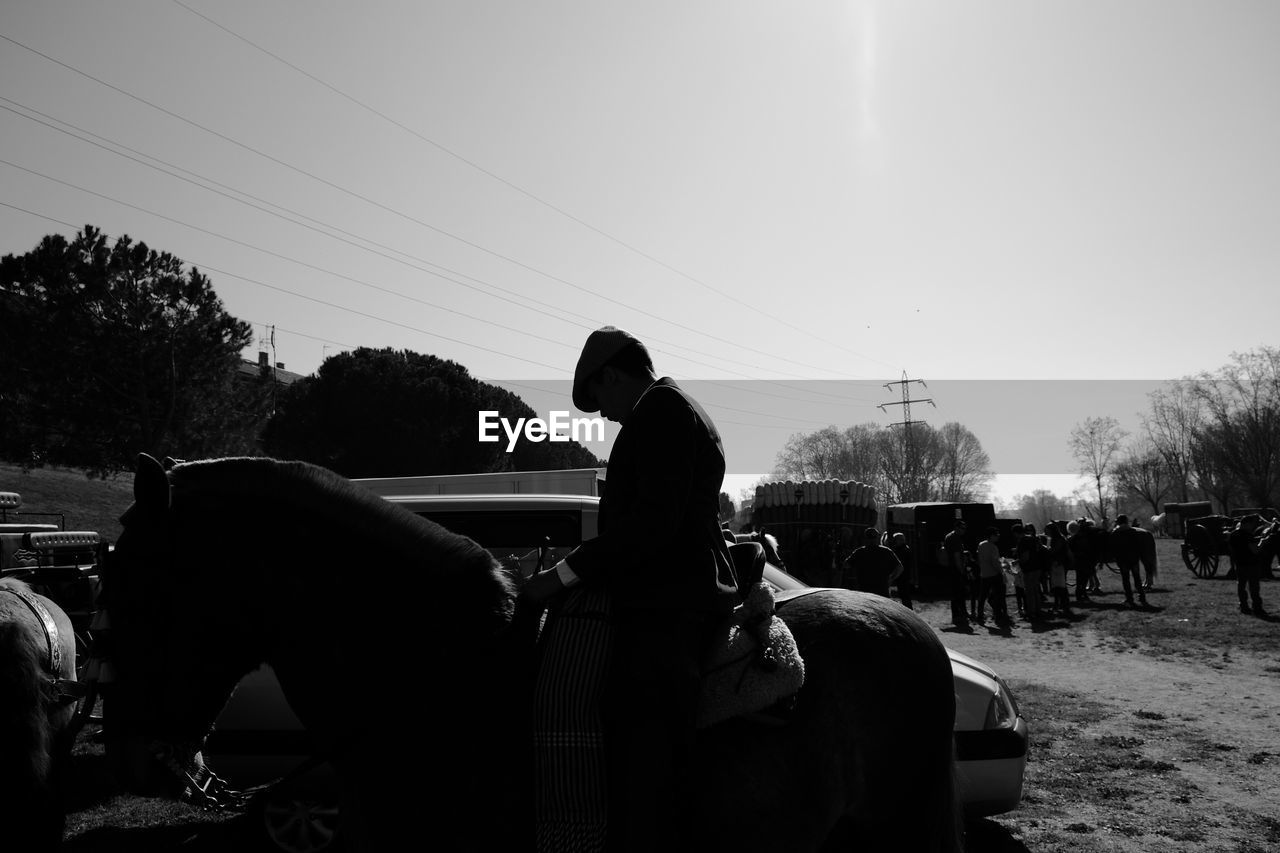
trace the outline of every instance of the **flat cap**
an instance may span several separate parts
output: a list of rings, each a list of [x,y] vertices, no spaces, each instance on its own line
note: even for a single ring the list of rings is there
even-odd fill
[[[599,404],[587,387],[587,380],[619,352],[632,343],[643,345],[639,340],[626,331],[612,326],[605,326],[591,333],[585,343],[576,366],[572,389],[572,401],[579,410],[589,413],[599,410]]]

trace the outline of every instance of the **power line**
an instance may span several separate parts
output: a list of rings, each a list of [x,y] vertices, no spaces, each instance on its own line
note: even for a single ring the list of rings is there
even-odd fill
[[[905,500],[923,499],[925,491],[924,484],[918,474],[920,463],[919,454],[916,446],[913,426],[920,422],[912,420],[910,406],[914,403],[928,403],[936,409],[936,405],[931,398],[911,399],[909,387],[913,383],[918,383],[923,387],[927,387],[923,380],[918,379],[910,380],[904,370],[901,380],[885,383],[884,388],[891,390],[894,385],[901,386],[902,400],[898,402],[878,404],[878,408],[885,412],[885,406],[902,406],[904,420],[890,426],[902,426],[904,430],[904,442],[907,467],[906,488],[903,496]]]
[[[431,302],[340,273],[233,238],[121,200],[33,170],[0,158],[0,163],[88,194],[161,219],[306,268],[427,307],[459,316],[548,343],[572,349],[573,346],[556,339],[549,338],[491,320]]]
[[[812,333],[751,304],[738,302],[729,294],[681,270],[588,222],[415,130],[398,120],[382,112],[315,75],[189,6],[181,0],[172,0],[176,5],[305,77],[351,103],[420,140],[441,152],[571,221],[647,260],[737,305],[810,337],[814,337]],[[816,339],[853,355],[888,366],[886,362],[865,354],[854,351],[838,343],[821,338]]]
[[[452,233],[305,170],[152,102],[0,33],[0,38],[70,71],[188,125],[271,162],[365,203],[540,276],[656,320],[719,342],[760,355],[767,355],[753,348],[691,327],[641,308],[633,306],[551,273],[543,271],[516,259]],[[803,364],[781,356],[774,355],[770,357],[797,364]],[[835,373],[827,368],[817,368],[825,371]]]
[[[384,248],[388,251],[436,268],[476,283],[511,295],[525,301],[550,308],[552,307],[538,300],[533,300],[487,281],[482,280],[451,269],[394,248],[365,237],[351,233],[332,225],[313,218],[292,209],[258,197],[237,188],[227,185],[205,176],[155,157],[99,135],[10,99],[0,96],[0,100],[36,114],[87,135],[103,141],[101,143],[81,137],[71,132],[31,117],[8,107],[0,106],[1,109],[54,130],[123,158],[160,172],[243,205],[313,231],[331,239],[337,240],[353,247],[401,264],[465,288],[476,290],[472,285],[454,279],[430,269],[423,269],[398,258],[373,250],[368,247],[332,234],[322,229],[328,229],[380,248]],[[107,198],[120,204],[205,233],[279,257],[284,257],[274,253],[228,237],[210,232],[198,227],[187,224],[158,213],[141,208],[119,200],[99,194],[94,192],[26,168],[10,163],[14,167],[66,185],[100,197]],[[192,176],[195,180],[175,174],[152,164],[112,149],[106,146],[116,146],[144,158],[154,161]],[[724,357],[702,352],[698,350],[650,336],[651,340],[711,358],[717,358],[727,361]],[[316,223],[319,227],[309,225],[304,222],[299,222],[274,210],[270,210],[235,196],[244,196],[297,217]],[[599,321],[595,321],[573,312],[563,311],[552,312],[546,311],[538,311],[545,315],[565,322],[563,315],[576,316],[599,325]],[[770,356],[795,364],[832,373],[839,373],[830,369],[808,364],[779,356]],[[483,290],[477,290],[481,293],[490,297],[528,308],[528,306],[493,294]],[[724,369],[686,356],[678,356],[693,363],[716,369]],[[775,368],[767,368],[760,365],[744,365],[763,370],[769,370],[786,375],[785,371],[780,371]],[[739,348],[761,355],[769,356],[766,353],[743,346],[739,344],[733,344]],[[205,185],[199,181],[206,182],[222,188],[229,192],[224,192]],[[617,300],[608,299],[624,307],[628,307]],[[806,378],[795,374],[789,374],[795,378]],[[583,328],[588,328],[580,324],[576,324]]]
[[[543,363],[518,357],[446,336],[420,329],[303,294],[186,259],[178,258],[181,262],[256,285],[288,294],[349,313],[442,339],[512,358],[542,367],[553,367]],[[727,406],[716,403],[707,403],[709,408],[783,420],[790,420],[798,424],[813,426],[827,426],[818,422]],[[259,325],[268,326],[277,331],[352,349],[355,345],[284,328],[265,322],[255,321]],[[73,229],[79,227],[71,223],[1,201],[0,205],[42,219]],[[547,390],[507,380],[484,380],[492,384],[526,388],[543,393]],[[783,425],[761,424],[748,424],[732,421],[721,421],[735,425],[771,429],[796,429]],[[772,396],[777,396],[753,389],[734,389]],[[698,380],[713,385],[724,385],[713,380]]]

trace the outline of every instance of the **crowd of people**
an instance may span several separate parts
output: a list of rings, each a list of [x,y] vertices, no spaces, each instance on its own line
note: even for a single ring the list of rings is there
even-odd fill
[[[1158,560],[1154,534],[1120,514],[1110,526],[1083,517],[1072,521],[1049,521],[1040,532],[1034,524],[1014,524],[1011,539],[1003,541],[999,527],[985,528],[976,550],[968,547],[968,522],[959,519],[942,543],[949,586],[951,624],[956,630],[968,632],[990,620],[998,627],[1006,628],[1019,618],[1034,625],[1052,618],[1073,618],[1073,608],[1092,603],[1092,597],[1102,592],[1098,568],[1108,563],[1116,564],[1126,608],[1149,608],[1147,596],[1157,576]],[[913,607],[913,555],[903,533],[881,535],[876,528],[865,531],[863,544],[843,561],[841,583],[847,588],[889,596],[894,585],[904,606]],[[1228,536],[1228,549],[1237,582],[1241,613],[1265,616],[1258,583],[1270,556],[1263,545],[1269,536],[1280,535],[1280,521],[1267,522],[1255,514],[1240,518]],[[1016,619],[1007,604],[1011,590],[1016,603]]]

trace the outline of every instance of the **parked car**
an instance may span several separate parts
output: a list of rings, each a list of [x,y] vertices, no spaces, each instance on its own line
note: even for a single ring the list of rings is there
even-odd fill
[[[245,677],[218,719],[203,754],[211,769],[237,787],[252,786],[285,777],[263,801],[262,816],[268,835],[278,848],[295,853],[317,853],[331,846],[337,825],[336,779],[329,765],[308,758],[307,738],[299,719],[292,713],[270,668],[265,666]],[[483,544],[499,560],[527,575],[551,565],[597,531],[598,497],[578,495],[479,495],[385,495],[389,499]],[[957,697],[956,732],[960,793],[967,817],[994,814],[1014,809],[1020,801],[1027,746],[1027,727],[1011,691],[989,667],[955,652],[950,652]],[[764,579],[779,591],[807,586],[776,566],[766,565]]]

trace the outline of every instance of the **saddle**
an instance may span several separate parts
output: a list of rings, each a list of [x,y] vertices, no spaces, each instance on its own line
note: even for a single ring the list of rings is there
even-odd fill
[[[804,665],[794,639],[785,623],[774,616],[776,604],[772,588],[762,581],[765,553],[759,543],[740,543],[730,547],[741,590],[745,590],[744,602],[734,609],[717,631],[710,653],[703,667],[702,690],[698,711],[697,728],[705,728],[728,719],[764,710],[797,693],[804,682]]]

